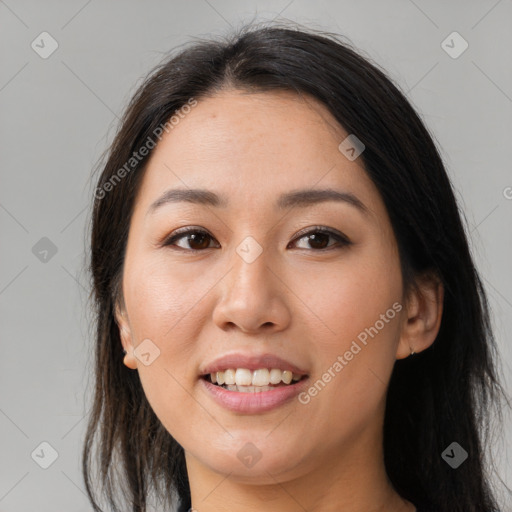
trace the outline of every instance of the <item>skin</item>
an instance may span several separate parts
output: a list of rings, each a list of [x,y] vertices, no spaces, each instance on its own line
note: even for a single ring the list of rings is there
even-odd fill
[[[202,100],[159,142],[149,161],[136,201],[130,227],[122,285],[124,302],[115,312],[126,354],[124,364],[138,371],[147,398],[165,428],[184,447],[194,508],[200,512],[245,511],[276,511],[414,512],[414,506],[400,497],[388,480],[383,462],[382,433],[386,391],[395,360],[420,352],[433,343],[441,322],[443,287],[434,277],[421,277],[419,292],[404,295],[396,242],[384,203],[359,159],[350,162],[337,148],[347,134],[324,106],[313,99],[287,92],[251,93],[228,89]],[[381,329],[307,405],[296,399],[264,414],[234,413],[216,404],[199,383],[200,368],[220,355],[237,350],[274,353],[306,370],[313,384],[347,351],[359,334],[378,320],[396,302],[404,307]],[[278,211],[273,207],[277,196],[292,189],[329,188],[353,193],[368,207],[368,216],[346,203],[330,202]],[[182,202],[165,205],[148,215],[149,206],[169,188],[205,188],[227,196],[230,205],[225,209]],[[319,225],[341,231],[353,244],[344,247],[331,237],[318,246],[298,231]],[[196,243],[185,235],[168,248],[159,242],[182,226],[200,227],[212,236]],[[235,250],[246,236],[252,236],[264,250],[253,263],[246,263]],[[146,338],[161,352],[151,364],[145,366],[133,351]],[[251,469],[242,464],[236,454],[249,441],[261,452],[261,458]]]

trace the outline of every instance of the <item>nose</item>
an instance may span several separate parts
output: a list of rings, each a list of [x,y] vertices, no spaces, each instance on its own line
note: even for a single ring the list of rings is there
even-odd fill
[[[213,312],[213,321],[220,328],[226,331],[238,329],[243,332],[256,334],[263,332],[267,334],[285,329],[290,324],[291,316],[287,299],[289,292],[285,284],[285,279],[273,268],[267,251],[264,250],[255,260],[249,263],[236,253],[233,256],[231,269],[226,276],[219,284],[219,296]]]

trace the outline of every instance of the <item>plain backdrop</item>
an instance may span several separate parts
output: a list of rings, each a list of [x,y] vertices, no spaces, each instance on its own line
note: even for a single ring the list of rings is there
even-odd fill
[[[136,1],[88,0],[0,0],[0,142],[1,160],[0,215],[1,242],[0,249],[0,512],[55,511],[90,512],[79,467],[91,381],[91,330],[87,314],[88,276],[84,271],[87,228],[94,183],[90,180],[92,169],[114,135],[119,117],[143,76],[173,48],[195,37],[222,35],[248,21],[289,20],[344,35],[367,56],[386,69],[390,77],[401,87],[435,136],[467,220],[473,253],[488,292],[506,387],[510,394],[512,358],[512,279],[510,268],[512,249],[512,144],[512,69],[510,62],[512,7],[511,0],[451,1],[402,0],[372,1],[297,0],[251,1],[217,0]],[[512,488],[512,422],[507,415],[505,440],[490,447],[502,479]],[[512,510],[511,503],[503,504],[505,512]]]

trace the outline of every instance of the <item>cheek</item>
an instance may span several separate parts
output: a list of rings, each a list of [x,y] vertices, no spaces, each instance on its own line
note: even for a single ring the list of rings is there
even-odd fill
[[[193,411],[198,406],[188,391],[196,382],[197,375],[191,364],[197,349],[196,340],[200,338],[200,331],[202,327],[200,300],[210,286],[208,276],[203,280],[193,279],[171,268],[165,261],[133,258],[131,261],[127,259],[124,278],[126,302],[135,346],[149,338],[158,348],[159,354],[149,366],[139,362],[137,369],[145,395],[155,413],[169,432],[176,433],[179,439],[189,431],[190,427],[188,416],[182,411]]]
[[[148,391],[148,397],[154,397],[164,389],[167,396],[181,395],[183,390],[177,382],[188,387],[190,378],[197,376],[189,364],[196,349],[196,340],[200,339],[200,332],[204,319],[199,316],[205,314],[201,307],[201,299],[210,287],[208,275],[203,279],[194,279],[174,269],[165,261],[160,258],[154,259],[134,256],[126,261],[124,280],[125,300],[129,315],[133,341],[136,346],[148,339],[157,347],[155,351],[158,355],[149,367],[139,363],[138,368],[143,383]]]
[[[197,307],[203,297],[215,282],[214,276],[202,275],[198,278],[197,273],[192,273],[182,265],[178,266],[170,264],[169,259],[160,256],[144,258],[140,256],[127,263],[124,280],[127,307],[130,313],[131,324],[138,338],[143,337],[156,338],[170,346],[175,333],[179,332],[183,333],[184,326],[198,325],[197,314],[202,309]]]
[[[325,408],[326,418],[336,413],[340,422],[347,421],[346,414],[363,417],[372,413],[382,399],[393,367],[400,329],[401,292],[402,284],[398,260],[389,253],[373,248],[351,256],[336,268],[326,269],[316,273],[313,288],[310,283],[302,281],[296,295],[307,298],[307,305],[316,315],[309,314],[309,325],[317,324],[317,331],[311,329],[311,338],[315,345],[315,376],[321,380],[317,387],[319,396],[324,394],[325,400],[320,399],[315,407]],[[337,403],[343,406],[330,412],[330,406]]]
[[[309,310],[310,325],[316,322],[322,335],[316,339],[322,342],[326,351],[331,347],[336,350],[343,348],[346,343],[354,339],[367,328],[373,326],[396,302],[401,300],[402,280],[398,261],[392,255],[368,246],[364,251],[354,251],[345,258],[341,258],[339,262],[332,262],[323,266],[319,263],[312,273],[312,267],[300,269],[297,275],[311,275],[311,278],[294,279],[293,288],[298,297],[302,298],[305,308]],[[394,317],[394,310],[389,314]],[[395,322],[388,322],[388,326]]]

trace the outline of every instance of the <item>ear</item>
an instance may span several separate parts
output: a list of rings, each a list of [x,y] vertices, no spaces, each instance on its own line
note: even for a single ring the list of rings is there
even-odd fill
[[[406,316],[402,324],[402,329],[396,355],[396,359],[402,359],[408,357],[412,351],[418,353],[424,350],[433,344],[438,333],[441,322],[443,309],[444,291],[444,287],[438,276],[434,273],[428,272],[416,278],[417,284],[417,289],[413,289],[408,295],[406,303]]]
[[[115,320],[119,328],[121,341],[125,353],[124,360],[124,364],[131,369],[137,369],[136,359],[133,352],[134,348],[132,338],[132,332],[126,311],[124,307],[117,304],[115,306]]]

